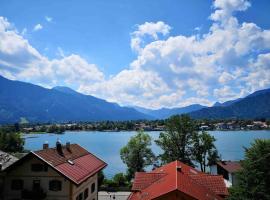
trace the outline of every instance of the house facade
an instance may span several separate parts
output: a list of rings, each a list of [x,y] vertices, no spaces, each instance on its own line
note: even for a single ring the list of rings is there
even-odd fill
[[[225,180],[227,180],[227,186],[229,187],[237,184],[238,180],[237,179],[236,172],[240,170],[241,170],[242,167],[241,166],[240,161],[221,161],[211,166],[210,167],[210,173],[214,175],[222,175]]]
[[[228,191],[225,184],[223,177],[218,175],[211,175],[203,173],[179,161],[175,161],[154,170],[150,172],[136,172],[132,188],[132,192],[128,199],[131,200],[174,200],[220,200],[225,199],[228,195]]]
[[[26,199],[30,199],[67,200],[97,200],[98,188],[98,172],[104,168],[107,164],[77,144],[70,144],[68,143],[64,146],[58,141],[55,148],[49,148],[48,144],[44,144],[43,149],[39,151],[35,151],[31,152],[19,160],[8,167],[5,171],[4,200]]]

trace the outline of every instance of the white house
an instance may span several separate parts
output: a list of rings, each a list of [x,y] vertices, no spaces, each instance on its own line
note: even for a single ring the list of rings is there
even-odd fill
[[[72,200],[97,200],[98,196],[98,172],[104,168],[107,164],[77,144],[72,144],[68,143],[64,146],[58,141],[55,148],[49,148],[48,144],[44,144],[42,150],[31,152],[5,169],[6,175],[5,174],[4,197],[5,200],[25,199]]]
[[[222,162],[218,162],[214,165],[210,166],[210,173],[214,175],[222,175],[226,181],[226,185],[229,186],[237,184],[237,178],[235,173],[240,170],[241,170],[241,166],[240,161],[220,161]]]

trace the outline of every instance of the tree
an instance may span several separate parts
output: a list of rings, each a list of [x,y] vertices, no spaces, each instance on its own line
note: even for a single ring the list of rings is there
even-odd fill
[[[0,149],[6,152],[22,152],[23,150],[24,140],[21,138],[19,133],[9,132],[11,133],[1,132],[0,133]]]
[[[152,165],[155,159],[155,157],[150,147],[151,147],[151,137],[147,134],[143,132],[137,132],[139,133],[135,136],[131,137],[127,145],[123,147],[120,151],[121,158],[122,160],[127,166],[128,167],[127,174],[128,179],[131,180],[134,176],[135,172],[139,172],[143,171],[146,166]]]
[[[208,166],[214,163],[218,158],[218,153],[214,144],[214,143],[216,139],[205,131],[201,132],[203,133],[198,134],[194,134],[193,140],[193,159],[197,162],[199,163],[201,171],[205,172],[206,170],[206,166]]]
[[[116,184],[117,182],[117,185],[121,187],[121,186],[125,186],[129,183],[128,182],[126,175],[122,173],[118,173],[114,175],[113,180]]]
[[[251,147],[245,150],[245,159],[241,162],[242,170],[238,172],[238,182],[237,186],[233,186],[230,190],[230,195],[228,199],[231,200],[252,200],[256,199],[265,200],[270,200],[270,139],[267,140],[255,140]]]
[[[193,138],[195,134],[197,134],[195,122],[187,115],[177,115],[169,118],[166,124],[166,132],[164,132],[160,133],[159,139],[155,141],[158,146],[160,146],[163,151],[163,152],[159,157],[161,160],[163,164],[178,160],[191,166],[195,166],[192,162],[192,148]]]
[[[98,174],[98,187],[99,187],[103,184],[105,177],[103,170],[102,172],[101,170]]]

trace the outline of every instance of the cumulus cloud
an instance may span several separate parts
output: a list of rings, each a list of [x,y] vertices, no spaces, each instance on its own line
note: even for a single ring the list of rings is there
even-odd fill
[[[162,34],[164,36],[168,34],[171,28],[170,26],[161,21],[159,21],[155,23],[151,22],[146,22],[143,24],[137,26],[137,30],[132,33],[131,36],[132,36],[131,41],[131,48],[136,51],[140,51],[142,48],[143,38],[146,36],[150,36],[152,39],[157,40],[158,40],[158,34]]]
[[[251,22],[240,23],[233,14],[238,11],[244,11],[252,5],[246,0],[216,0],[213,4],[214,11],[209,18],[213,22],[207,33],[187,36],[181,35],[170,36],[171,26],[162,21],[145,23],[137,26],[135,31],[131,33],[131,47],[137,55],[136,59],[131,62],[128,68],[116,74],[106,78],[96,65],[89,63],[78,55],[72,54],[68,56],[64,54],[58,59],[49,60],[30,45],[28,41],[15,31],[6,19],[0,17],[0,62],[1,66],[0,73],[10,78],[23,80],[28,79],[33,82],[51,86],[59,84],[71,85],[82,92],[96,96],[125,105],[135,105],[153,108],[183,106],[198,103],[211,106],[215,101],[224,101],[241,97],[257,90],[270,87],[270,30],[266,30]]]
[[[123,102],[125,97],[125,104],[133,104],[156,108],[162,106],[168,107],[189,105],[193,103],[201,103],[205,105],[210,105],[215,101],[224,101],[241,97],[256,90],[265,88],[270,86],[270,78],[269,65],[266,64],[270,47],[269,38],[269,30],[264,30],[253,23],[239,23],[237,19],[233,14],[237,11],[244,11],[251,6],[250,2],[245,0],[218,0],[213,3],[214,10],[210,17],[213,22],[208,33],[201,35],[197,35],[185,36],[181,35],[175,36],[169,36],[171,27],[163,22],[148,22],[138,26],[136,31],[131,34],[131,48],[137,52],[138,56],[130,65],[130,69],[124,71],[129,74],[127,81],[117,75],[112,78],[114,81],[109,80],[105,85],[110,85],[110,89],[102,88],[104,98],[109,97],[115,101],[119,102]],[[155,93],[153,89],[142,85],[140,80],[136,83],[132,82],[146,72],[152,74],[159,83],[154,83],[164,89],[162,93]],[[115,87],[118,92],[105,92]],[[167,36],[167,38],[160,39],[160,36]],[[85,92],[89,91],[94,92],[89,89],[82,90]],[[94,88],[98,88],[101,84],[97,84]],[[121,90],[128,87],[128,90]],[[151,41],[146,36],[150,37]]]
[[[213,7],[216,9],[214,13],[211,14],[210,18],[215,21],[226,21],[232,17],[233,12],[238,11],[245,11],[249,6],[250,8],[251,4],[249,1],[245,0],[215,0],[213,4]]]
[[[8,78],[28,81],[48,87],[59,85],[69,85],[78,88],[82,84],[91,84],[95,82],[104,80],[104,75],[98,68],[96,65],[89,63],[84,59],[78,55],[72,54],[65,57],[64,53],[60,59],[53,59],[51,60],[44,56],[31,46],[28,41],[13,28],[6,18],[0,17],[0,74]]]
[[[44,28],[43,27],[41,24],[37,24],[33,27],[33,31],[38,31]]]

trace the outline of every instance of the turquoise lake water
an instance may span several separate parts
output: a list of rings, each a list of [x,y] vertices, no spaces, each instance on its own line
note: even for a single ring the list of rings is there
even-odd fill
[[[63,144],[68,141],[72,143],[78,143],[89,151],[105,161],[108,165],[104,172],[107,177],[110,178],[117,173],[126,171],[126,167],[121,161],[119,152],[122,147],[127,144],[131,136],[133,136],[137,133],[135,131],[129,132],[103,132],[83,131],[78,132],[66,132],[60,135],[58,134],[32,134],[24,135],[25,141],[25,148],[29,150],[37,150],[41,149],[44,142],[46,141],[49,143],[50,147],[54,147],[57,139],[60,139]],[[217,141],[215,143],[217,148],[223,159],[228,160],[238,160],[243,159],[244,155],[244,147],[249,147],[252,142],[256,139],[270,139],[270,130],[266,131],[209,131],[209,133],[215,137]],[[159,147],[155,145],[154,140],[158,138],[160,132],[147,132],[152,138],[152,148],[155,154],[159,154],[161,151]]]

